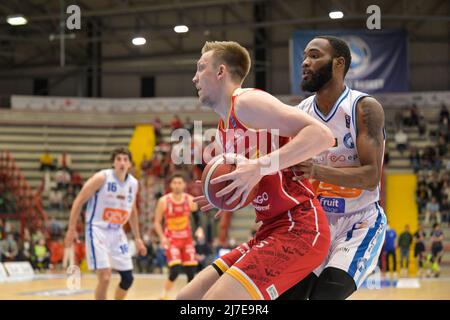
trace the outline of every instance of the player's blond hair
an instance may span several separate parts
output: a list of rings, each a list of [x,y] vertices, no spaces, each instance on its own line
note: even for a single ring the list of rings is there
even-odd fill
[[[248,51],[238,43],[233,41],[207,41],[204,45],[201,52],[203,54],[209,51],[213,51],[213,56],[216,64],[225,64],[229,69],[232,79],[242,83],[248,74],[251,66],[251,59]]]

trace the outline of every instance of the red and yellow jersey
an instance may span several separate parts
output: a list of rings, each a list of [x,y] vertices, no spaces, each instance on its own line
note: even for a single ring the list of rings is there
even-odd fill
[[[255,158],[272,152],[280,148],[288,142],[291,138],[279,136],[274,130],[264,130],[260,129],[256,130],[248,127],[238,119],[234,110],[236,102],[239,96],[250,90],[257,90],[255,89],[238,89],[233,93],[227,122],[226,123],[221,119],[218,126],[218,138],[224,153],[237,153],[243,155],[248,158]],[[259,184],[259,190],[252,203],[256,211],[256,221],[262,221],[272,219],[278,215],[287,211],[303,202],[314,198],[315,195],[308,180],[294,181],[292,179],[296,174],[293,170],[287,169],[288,170],[278,171],[274,174],[264,176]]]
[[[184,193],[182,197],[183,200],[180,202],[175,202],[171,194],[166,195],[166,209],[164,213],[165,223],[165,234],[167,238],[174,239],[181,239],[192,238],[190,223],[190,215],[191,211],[189,203],[189,198],[188,194]]]

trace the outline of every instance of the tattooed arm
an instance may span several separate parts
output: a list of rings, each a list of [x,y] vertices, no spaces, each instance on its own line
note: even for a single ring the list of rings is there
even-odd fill
[[[371,97],[365,97],[360,100],[356,107],[356,123],[357,131],[356,144],[361,165],[360,167],[344,168],[334,168],[326,166],[314,164],[310,161],[301,164],[297,167],[305,173],[303,176],[324,182],[345,187],[372,190],[376,188],[381,178],[381,169],[384,150],[383,136],[384,124],[384,111],[378,101]]]

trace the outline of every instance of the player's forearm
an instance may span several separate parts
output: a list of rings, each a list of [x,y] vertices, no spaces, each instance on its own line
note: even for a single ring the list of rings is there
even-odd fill
[[[129,224],[130,222],[130,227],[135,239],[141,239],[139,227],[138,215],[136,211],[133,211],[132,215],[130,217]]]
[[[68,230],[71,231],[75,231],[76,229],[77,222],[80,215],[82,206],[84,204],[79,200],[81,199],[75,199],[72,205],[68,226]]]
[[[164,234],[161,223],[159,222],[155,222],[154,227],[155,227],[155,231],[160,239],[164,237]]]
[[[371,190],[375,189],[378,185],[380,180],[380,176],[377,172],[377,169],[370,165],[366,165],[358,167],[340,168],[336,168],[320,165],[314,165],[312,172],[312,178],[316,180],[331,184],[349,188],[353,188]]]
[[[282,147],[267,155],[262,157],[260,162],[266,171],[265,174],[272,174],[280,170],[287,168],[304,161],[330,148],[334,143],[334,138],[330,130],[324,126],[310,125],[301,130],[294,138]],[[270,162],[270,169],[264,165]]]

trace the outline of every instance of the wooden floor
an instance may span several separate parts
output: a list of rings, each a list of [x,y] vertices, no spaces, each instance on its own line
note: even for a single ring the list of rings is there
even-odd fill
[[[81,280],[81,286],[79,291],[72,291],[67,288],[65,275],[46,275],[38,279],[6,283],[0,283],[0,300],[36,299],[57,300],[63,299],[66,300],[92,300],[96,283],[96,278],[90,274],[83,274]],[[408,289],[390,288],[374,289],[361,289],[349,298],[356,300],[376,300],[380,299],[389,300],[412,300],[416,299],[437,300],[450,300],[450,277],[435,279],[425,279],[419,280],[420,288]],[[159,295],[166,275],[135,275],[135,282],[128,295],[128,299],[143,300],[150,300],[159,299]],[[176,294],[186,283],[186,279],[183,275],[177,281],[170,297],[174,298]],[[114,288],[118,285],[119,280],[118,276],[114,276],[109,291],[109,298],[113,297]]]

